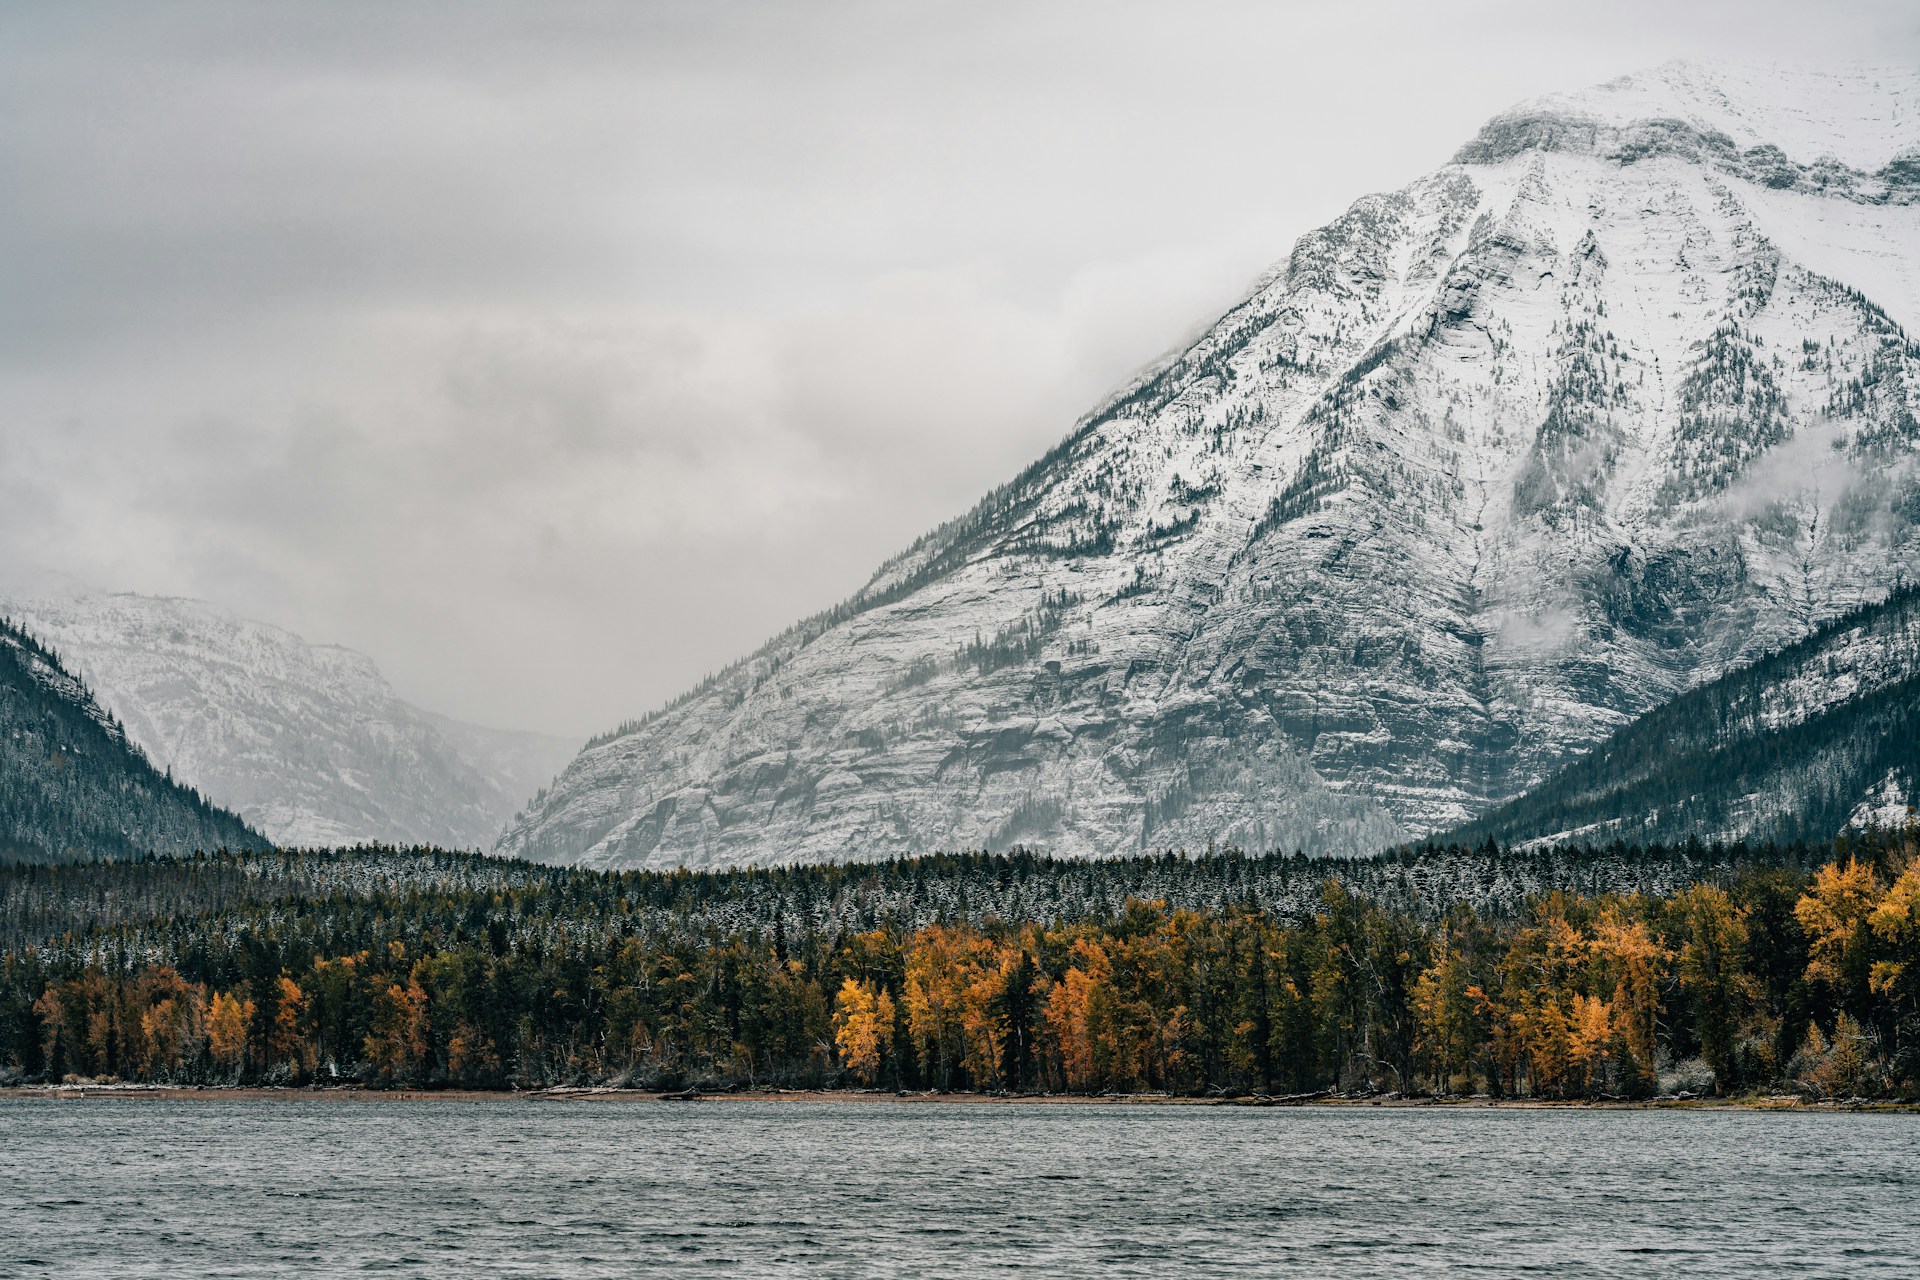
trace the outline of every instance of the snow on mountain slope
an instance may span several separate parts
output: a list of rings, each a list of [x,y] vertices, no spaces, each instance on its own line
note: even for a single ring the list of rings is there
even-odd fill
[[[1030,843],[1070,857],[1234,841],[1251,846],[1353,852],[1448,828],[1532,786],[1631,718],[1872,598],[1920,562],[1920,351],[1900,326],[1920,311],[1909,247],[1920,237],[1920,158],[1913,150],[1920,72],[1887,69],[1834,76],[1678,65],[1504,112],[1442,169],[1392,194],[1370,196],[1312,234],[1198,341],[1113,396],[1022,475],[885,565],[854,599],[792,629],[658,713],[594,741],[505,833],[499,851],[552,861],[655,866],[878,858],[914,850]]]
[[[564,764],[578,744],[549,736],[486,729],[431,715],[399,699],[369,659],[346,648],[308,644],[289,632],[246,620],[204,602],[128,595],[69,594],[12,600],[0,605],[56,648],[156,764],[193,783],[284,846],[313,846],[378,841],[484,848],[510,814]]]
[[[456,754],[493,782],[500,797],[513,797],[510,808],[516,808],[541,789],[548,786],[579,750],[580,740],[518,730],[505,730],[476,725],[429,712],[420,713],[452,748]],[[477,830],[472,843],[483,849],[492,843],[510,814],[501,809],[489,828]]]
[[[84,685],[32,636],[0,617],[0,855],[36,862],[158,853],[177,855],[226,848],[237,850],[263,847],[267,842],[230,813],[155,769]]]
[[[1555,94],[1523,103],[1496,118],[1495,124],[1518,118],[1591,120],[1616,130],[1629,130],[1655,122],[1678,122],[1703,134],[1721,133],[1741,152],[1775,146],[1792,162],[1808,166],[1828,158],[1854,170],[1875,171],[1904,155],[1920,154],[1920,79],[1911,68],[1866,66],[1843,70],[1678,61],[1571,93]]]
[[[1678,844],[1688,839],[1826,841],[1850,826],[1903,826],[1920,777],[1920,589],[1902,586],[1882,602],[1835,619],[1801,641],[1683,694],[1620,731],[1543,785],[1449,833],[1448,840],[1546,845],[1568,841]]]

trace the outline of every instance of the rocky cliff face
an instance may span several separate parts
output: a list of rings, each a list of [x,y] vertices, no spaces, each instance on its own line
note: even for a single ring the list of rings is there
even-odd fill
[[[1233,841],[1249,846],[1354,852],[1449,828],[1528,788],[1638,714],[1865,601],[1920,564],[1920,351],[1901,327],[1920,319],[1920,74],[1890,71],[1838,77],[1678,65],[1503,114],[1439,171],[1313,232],[1202,338],[1112,397],[1024,474],[884,566],[856,598],[791,630],[663,710],[593,742],[507,830],[499,851],[552,861],[654,866],[877,858],[924,849],[1032,844],[1072,857]]]
[[[487,729],[437,717],[399,699],[369,658],[345,648],[309,645],[291,633],[240,618],[205,602],[128,595],[65,594],[1,603],[80,672],[146,756],[232,809],[282,846],[330,846],[372,841],[464,848],[487,847],[516,808],[561,768],[578,744],[546,736]]]

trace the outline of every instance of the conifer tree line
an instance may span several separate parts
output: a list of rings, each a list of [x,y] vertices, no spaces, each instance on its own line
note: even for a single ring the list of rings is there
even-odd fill
[[[1510,916],[1530,896],[1560,888],[1588,894],[1670,894],[1702,879],[1718,882],[1753,862],[1810,870],[1828,856],[1826,845],[1707,845],[1691,841],[1677,846],[1571,846],[1525,850],[1495,844],[1405,847],[1365,858],[1248,853],[1233,847],[1195,857],[1175,852],[1102,861],[1051,858],[1028,850],[716,871],[591,871],[422,847],[268,850],[85,861],[54,867],[0,861],[0,952],[60,939],[61,954],[109,963],[101,951],[126,934],[115,927],[202,916],[286,900],[305,900],[308,910],[341,910],[368,897],[520,890],[510,920],[564,919],[576,937],[591,929],[624,936],[647,929],[838,933],[969,920],[1079,921],[1112,918],[1133,898],[1193,909],[1244,908],[1302,921],[1317,913],[1323,884],[1331,875],[1379,906],[1432,920],[1461,903],[1490,918]],[[256,930],[260,921],[229,915],[232,927]]]
[[[1911,831],[1813,849],[1560,851],[1570,880],[1695,865],[1698,876],[1657,889],[1544,886],[1480,910],[1437,889],[1432,900],[1383,901],[1365,889],[1446,877],[1503,851],[1423,850],[1341,865],[1239,855],[1081,864],[983,856],[719,875],[613,875],[400,851],[180,859],[0,870],[0,910],[14,931],[32,931],[55,902],[93,902],[87,926],[11,944],[0,961],[0,1071],[18,1080],[100,1079],[499,1088],[608,1083],[652,1088],[837,1087],[1037,1093],[1311,1094],[1326,1090],[1553,1098],[1644,1097],[1681,1086],[1724,1094],[1786,1090],[1821,1099],[1920,1095],[1920,843]],[[959,905],[1010,901],[1024,871],[1029,880],[1183,886],[1173,897],[1080,895],[1086,911],[1019,916]],[[1314,873],[1305,905],[1262,904],[1259,871]],[[199,895],[219,899],[190,914],[166,913]]]

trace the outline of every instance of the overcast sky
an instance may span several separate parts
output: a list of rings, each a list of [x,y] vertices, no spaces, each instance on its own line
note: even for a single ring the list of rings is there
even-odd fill
[[[1037,456],[1104,392],[1223,308],[1302,231],[1444,162],[1486,117],[1515,101],[1679,57],[1920,60],[1920,5],[1874,4],[1208,3],[793,3],[108,4],[0,2],[0,580],[59,574],[104,588],[194,596],[372,655],[406,697],[484,723],[584,734],[649,709],[797,618],[850,594],[878,562]]]

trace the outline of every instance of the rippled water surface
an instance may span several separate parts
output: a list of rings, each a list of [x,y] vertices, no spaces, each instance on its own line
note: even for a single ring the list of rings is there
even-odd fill
[[[1380,1275],[1443,1269],[1491,1274],[1752,1276],[1764,1274],[1920,1277],[1920,1117],[1894,1115],[947,1105],[914,1103],[168,1102],[90,1100],[0,1102],[0,1276],[268,1276],[378,1273],[407,1276],[987,1275]]]

